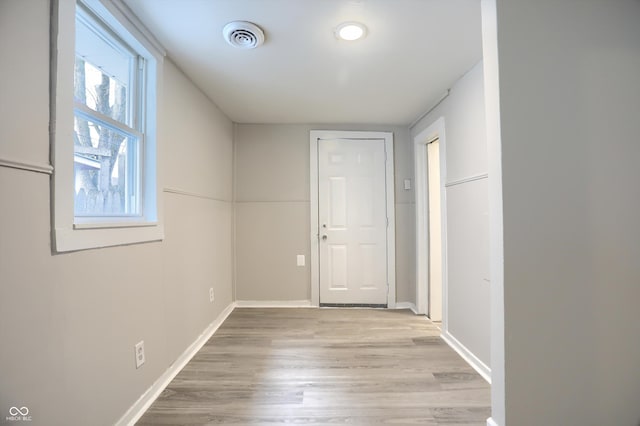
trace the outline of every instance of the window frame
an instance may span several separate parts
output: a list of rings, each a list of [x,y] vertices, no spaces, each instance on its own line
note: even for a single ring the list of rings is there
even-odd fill
[[[124,198],[125,211],[118,214],[79,213],[77,207],[78,196],[74,199],[74,225],[100,223],[112,217],[128,217],[138,221],[144,214],[143,209],[144,183],[145,177],[142,165],[145,140],[145,124],[144,115],[146,96],[145,75],[146,59],[130,46],[99,17],[81,2],[76,2],[76,38],[78,34],[78,22],[94,35],[103,43],[113,49],[114,53],[125,55],[128,59],[128,69],[125,120],[120,121],[93,108],[87,104],[74,99],[74,119],[101,126],[127,137],[127,161],[126,170],[133,172],[125,177]],[[96,68],[96,64],[84,59],[87,63]],[[76,62],[78,58],[77,41],[76,41]]]
[[[153,37],[120,0],[52,0],[51,49],[51,158],[54,169],[51,188],[52,220],[52,249],[56,253],[163,240],[164,231],[160,206],[161,187],[157,170],[157,115],[162,63],[165,52]],[[77,109],[82,110],[74,100],[74,80],[76,3],[79,3],[102,22],[109,32],[113,33],[138,55],[144,59],[144,78],[136,84],[146,84],[145,97],[133,112],[133,128],[141,131],[142,136],[139,140],[140,159],[140,216],[74,216],[74,120]]]

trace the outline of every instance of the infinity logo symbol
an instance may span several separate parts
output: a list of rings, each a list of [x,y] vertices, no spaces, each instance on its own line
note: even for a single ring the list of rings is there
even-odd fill
[[[24,406],[20,408],[14,406],[10,408],[9,413],[11,416],[15,416],[20,415],[24,416],[28,415],[29,411],[29,409],[28,408]]]

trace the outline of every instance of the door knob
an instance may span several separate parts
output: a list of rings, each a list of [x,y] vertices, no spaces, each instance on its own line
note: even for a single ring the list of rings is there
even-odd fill
[[[322,240],[326,241],[328,237],[327,235],[323,235],[322,238]]]

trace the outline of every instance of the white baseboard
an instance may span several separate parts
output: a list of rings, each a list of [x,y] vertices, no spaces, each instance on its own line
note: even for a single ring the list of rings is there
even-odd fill
[[[246,300],[239,300],[235,302],[237,307],[241,307],[244,308],[248,307],[255,308],[301,308],[312,307],[311,300],[297,300],[275,301]]]
[[[232,302],[225,309],[204,331],[178,358],[154,383],[127,411],[116,423],[116,426],[131,426],[135,424],[175,377],[211,337],[236,307],[236,303]]]
[[[417,315],[418,314],[417,309],[414,303],[410,302],[397,302],[395,305],[395,309],[410,309],[413,313]]]
[[[487,419],[487,426],[498,426],[498,425],[491,417]]]
[[[467,348],[447,331],[443,331],[441,338],[453,349],[491,385],[491,369],[478,358]]]

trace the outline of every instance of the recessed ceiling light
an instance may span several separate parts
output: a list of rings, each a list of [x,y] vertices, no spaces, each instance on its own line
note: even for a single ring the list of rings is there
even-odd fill
[[[366,34],[366,28],[363,24],[356,22],[346,22],[339,25],[335,30],[336,37],[342,40],[349,41],[354,41],[363,38]]]

